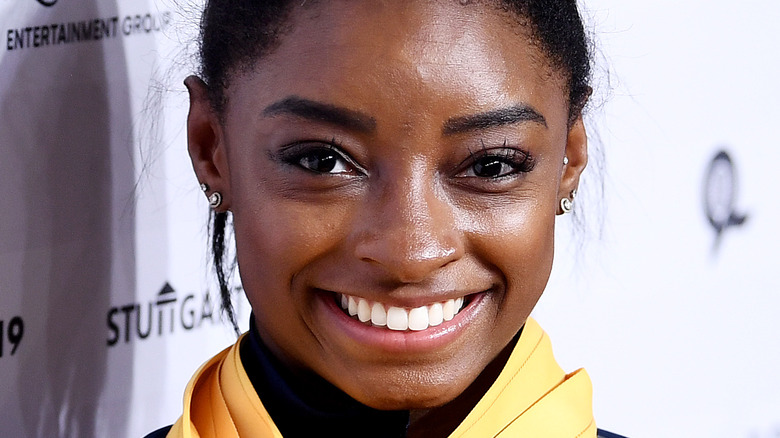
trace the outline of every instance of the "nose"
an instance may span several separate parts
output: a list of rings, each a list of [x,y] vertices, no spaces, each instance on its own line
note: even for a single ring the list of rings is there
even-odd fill
[[[455,210],[451,202],[437,190],[434,182],[421,178],[410,177],[404,182],[386,184],[367,204],[356,231],[355,255],[362,261],[380,267],[391,280],[403,283],[420,283],[437,270],[462,257],[464,252],[463,242],[455,223]]]

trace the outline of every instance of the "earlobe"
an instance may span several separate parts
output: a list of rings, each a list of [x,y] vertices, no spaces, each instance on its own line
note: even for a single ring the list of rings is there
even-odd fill
[[[228,165],[221,123],[209,100],[207,86],[201,79],[195,76],[189,76],[184,82],[189,92],[190,104],[187,122],[187,129],[188,149],[193,167],[201,187],[207,187],[206,195],[211,200],[214,193],[218,193],[221,201],[216,207],[212,206],[215,210],[224,211],[229,209],[230,190]]]

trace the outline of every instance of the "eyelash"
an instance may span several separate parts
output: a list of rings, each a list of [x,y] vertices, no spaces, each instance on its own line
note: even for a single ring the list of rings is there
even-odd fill
[[[351,173],[366,174],[368,173],[346,154],[342,150],[340,143],[333,138],[330,142],[310,141],[297,142],[286,147],[280,152],[280,158],[285,163],[319,175],[335,175]],[[474,151],[469,150],[469,157],[457,167],[463,169],[457,175],[461,177],[485,179],[491,181],[514,177],[518,174],[530,172],[536,163],[528,152],[508,146],[505,139],[503,147],[488,149],[481,140],[481,149]],[[325,170],[311,168],[323,162],[305,164],[304,160],[322,160],[334,158],[334,162],[325,163]],[[492,171],[498,171],[498,175],[480,175],[481,171],[475,168],[481,164],[483,172],[489,167],[493,167]],[[340,164],[343,170],[332,172]],[[316,157],[318,153],[323,155]]]
[[[515,176],[522,173],[528,173],[534,168],[535,162],[533,158],[528,152],[512,147],[508,147],[505,139],[503,146],[499,148],[488,149],[482,141],[481,144],[481,149],[475,152],[470,150],[470,157],[461,164],[461,168],[466,167],[459,174],[472,173],[463,177],[479,178],[492,180],[496,180]],[[499,164],[501,171],[497,176],[482,176],[478,175],[475,166],[479,165],[481,161],[486,161],[491,160],[493,161],[483,163],[485,168],[489,165]],[[503,166],[508,166],[512,168],[503,172]]]
[[[286,147],[280,152],[280,157],[283,162],[289,165],[295,166],[314,174],[329,175],[334,175],[350,173],[356,173],[363,174],[366,172],[346,154],[341,149],[341,145],[334,138],[330,142],[310,141],[297,142]],[[309,160],[322,159],[324,158],[333,158],[340,161],[345,170],[332,173],[332,171],[339,163],[327,163],[334,166],[324,170],[317,170],[304,164],[304,160]],[[324,155],[316,157],[317,153],[329,153],[328,157]]]

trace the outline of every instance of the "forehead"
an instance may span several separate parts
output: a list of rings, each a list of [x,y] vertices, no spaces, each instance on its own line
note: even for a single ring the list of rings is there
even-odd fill
[[[454,0],[424,1],[353,1],[315,2],[295,9],[275,50],[258,62],[248,75],[256,83],[265,85],[257,93],[271,101],[293,94],[339,103],[371,112],[371,104],[378,102],[391,102],[421,116],[432,103],[443,109],[456,101],[459,108],[454,112],[487,110],[503,104],[510,105],[520,101],[541,106],[568,107],[563,80],[555,75],[543,53],[538,49],[517,17],[487,4],[463,4]]]

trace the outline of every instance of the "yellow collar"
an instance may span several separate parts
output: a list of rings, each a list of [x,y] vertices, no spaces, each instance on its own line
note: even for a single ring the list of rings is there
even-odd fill
[[[592,393],[591,382],[585,370],[581,369],[566,375],[553,358],[550,340],[537,323],[530,317],[507,363],[495,382],[480,401],[452,434],[451,438],[519,437],[574,438],[596,438],[596,427],[592,414]],[[277,438],[282,437],[256,393],[241,363],[239,352],[240,339],[234,345],[221,352],[201,367],[189,383],[185,392],[183,414],[170,431],[167,437],[184,438],[231,438],[246,437]]]

